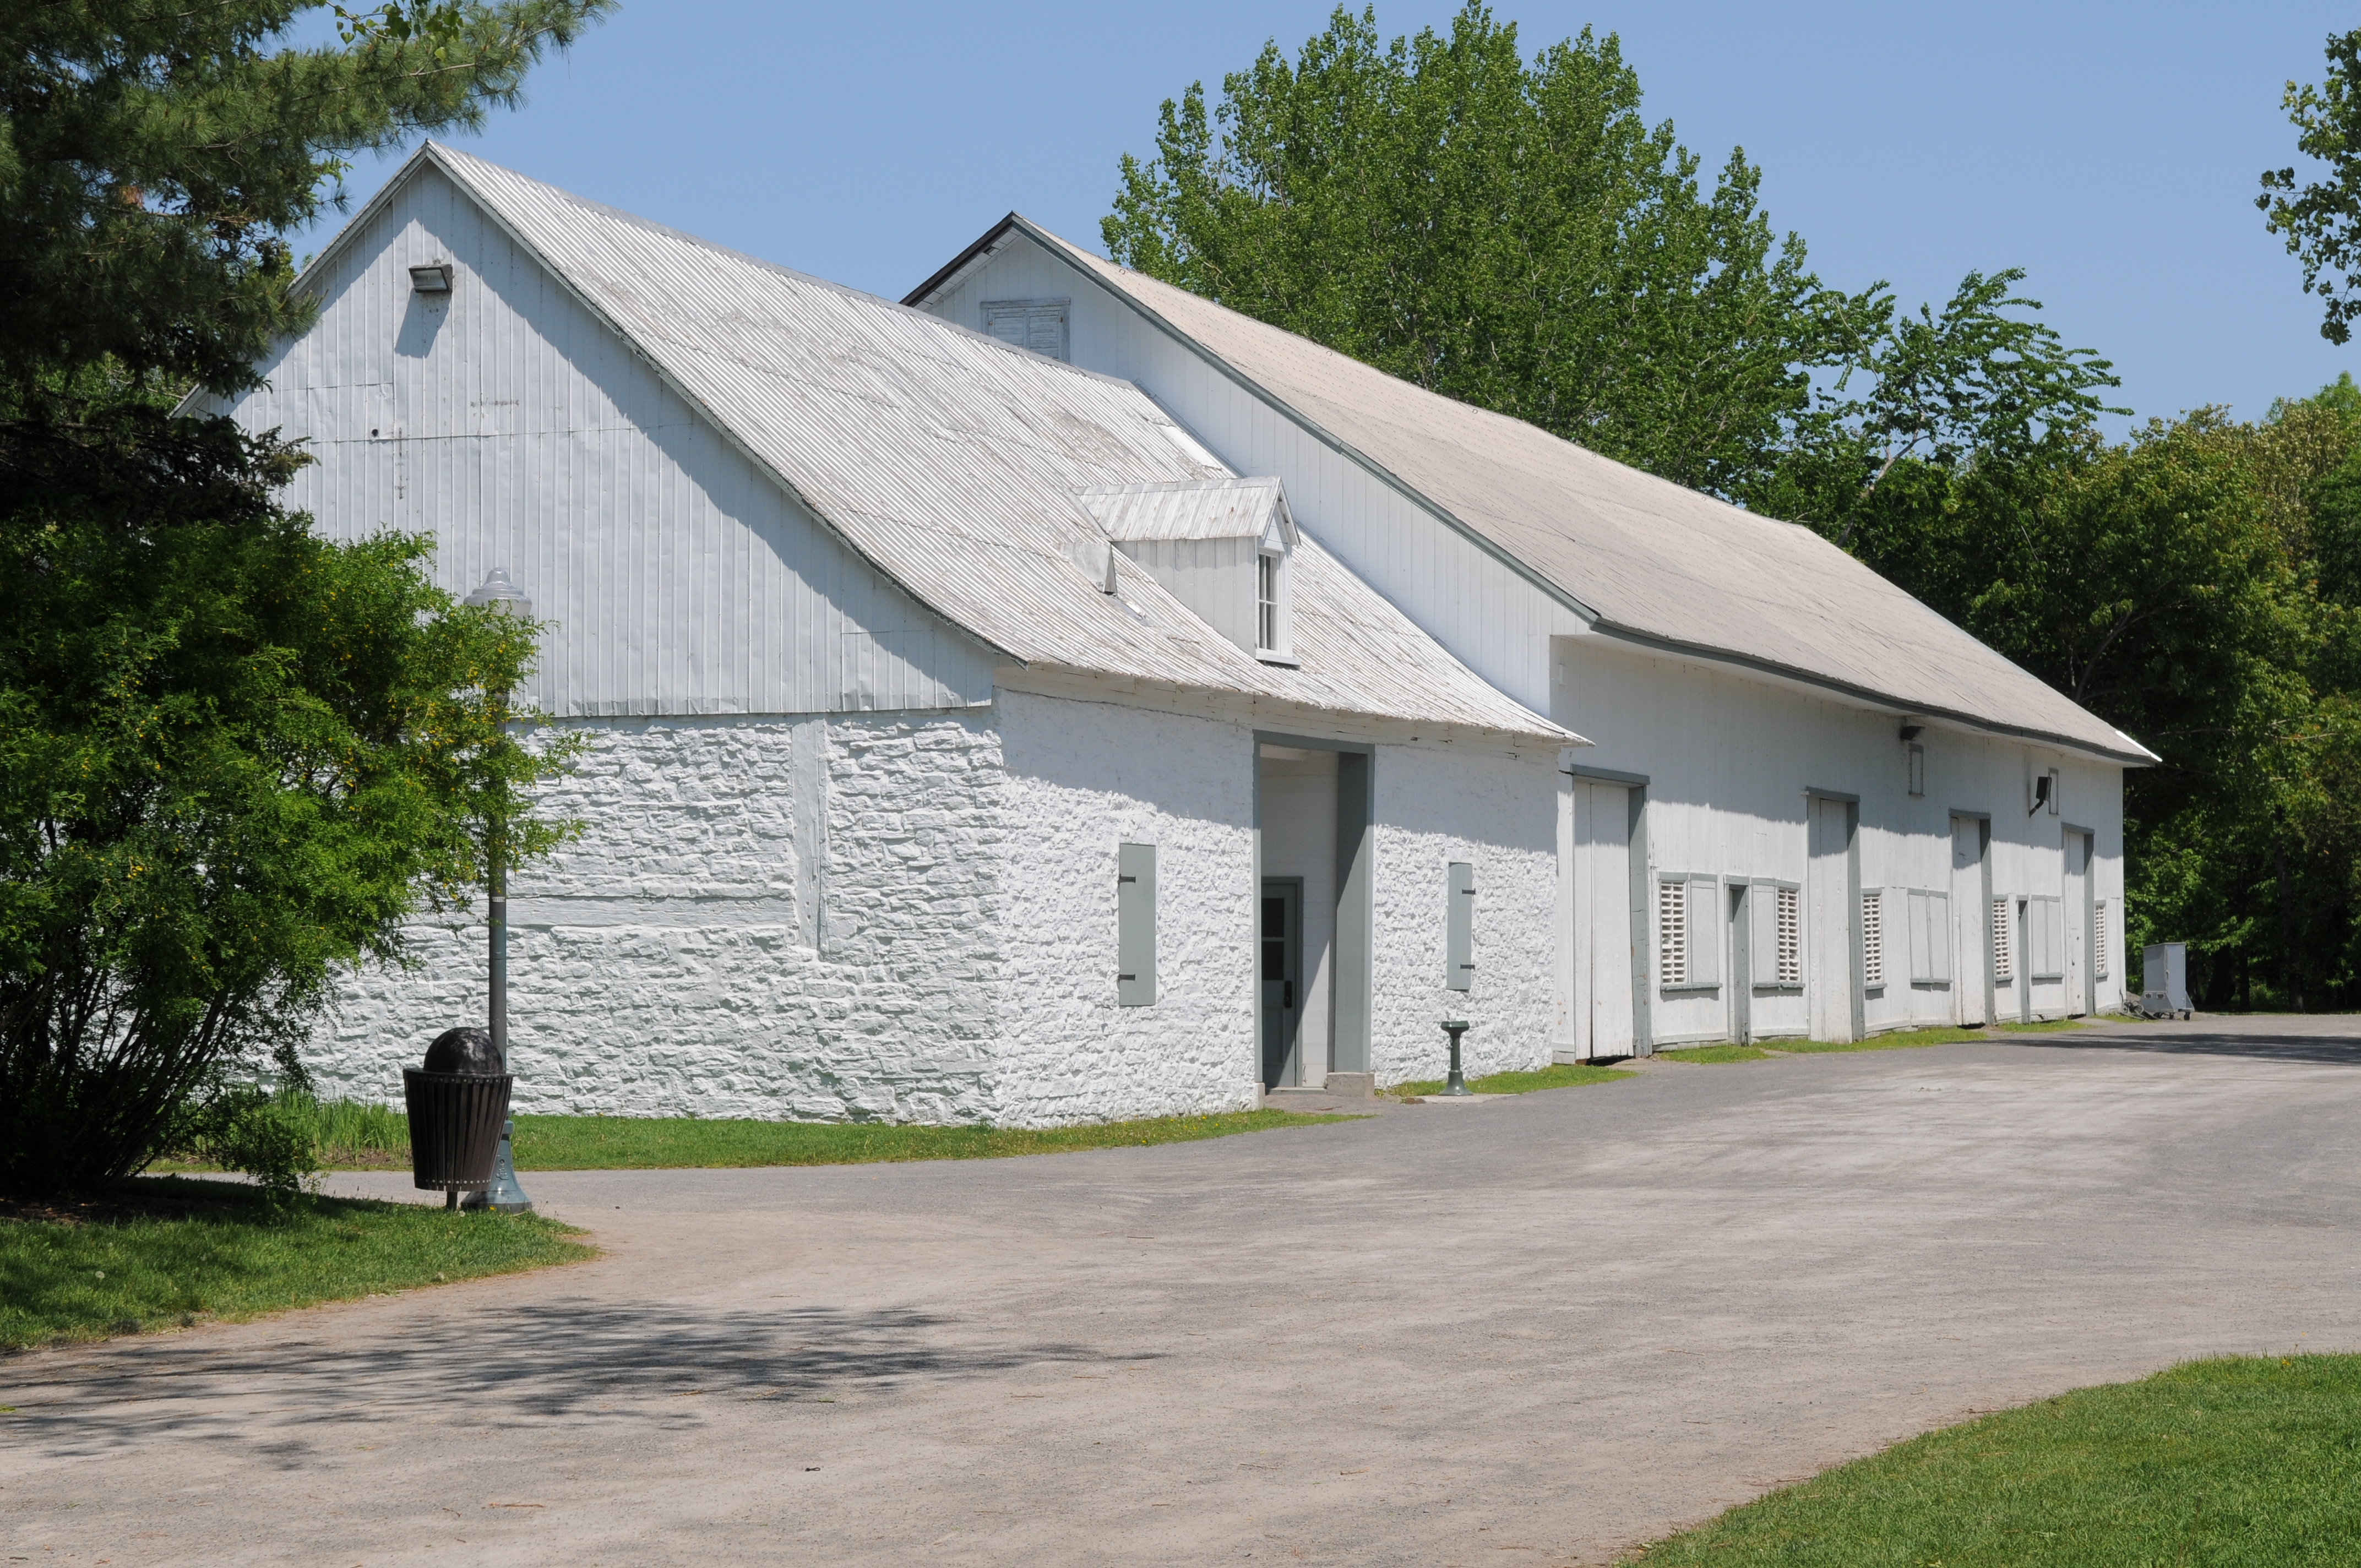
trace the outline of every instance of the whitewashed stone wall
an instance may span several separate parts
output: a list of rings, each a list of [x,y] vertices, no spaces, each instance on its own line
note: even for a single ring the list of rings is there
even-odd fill
[[[594,751],[547,798],[551,815],[586,818],[588,831],[554,864],[517,877],[511,900],[511,1028],[520,1111],[949,1122],[995,1119],[990,1071],[1005,927],[995,905],[1005,811],[997,733],[984,714],[796,722],[763,718],[592,720]],[[482,1022],[486,964],[481,924],[414,927],[419,972],[368,971],[353,980],[308,1054],[324,1091],[399,1102],[401,1074],[442,1027]],[[817,952],[797,916],[798,856],[820,847],[798,843],[791,747],[825,744],[823,815],[827,839]]]
[[[1466,1018],[1474,1025],[1464,1039],[1463,1062],[1467,1074],[1544,1067],[1550,1062],[1555,945],[1557,775],[1554,760],[1394,745],[1378,748],[1375,762],[1377,841],[1371,1062],[1381,1084],[1441,1077],[1448,1045],[1438,1025],[1444,1017]],[[1477,890],[1473,925],[1475,972],[1466,993],[1444,989],[1448,862],[1471,862]]]
[[[1007,925],[1007,1033],[994,1079],[1003,1114],[1024,1125],[1247,1109],[1258,1103],[1253,975],[1252,732],[1238,725],[1111,705],[1003,692],[997,699],[1008,785],[1003,910]],[[1158,1000],[1152,1007],[1116,1006],[1116,854],[1121,842],[1154,843],[1158,851]]]

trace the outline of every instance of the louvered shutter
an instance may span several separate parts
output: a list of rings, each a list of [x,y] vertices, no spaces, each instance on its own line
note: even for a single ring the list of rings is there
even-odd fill
[[[1866,890],[1861,895],[1861,964],[1863,988],[1872,990],[1882,988],[1885,983],[1883,901],[1883,890]]]
[[[1659,964],[1660,984],[1669,988],[1689,983],[1686,883],[1682,879],[1669,878],[1660,881],[1658,908]]]

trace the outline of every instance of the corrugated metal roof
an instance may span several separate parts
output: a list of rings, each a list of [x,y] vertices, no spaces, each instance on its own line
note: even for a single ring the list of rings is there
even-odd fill
[[[1263,538],[1275,523],[1292,549],[1298,539],[1286,504],[1282,481],[1274,477],[1232,478],[1093,488],[1082,493],[1082,502],[1109,539],[1124,542]]]
[[[1600,630],[1665,650],[1694,652],[1806,680],[1905,710],[1955,718],[2006,732],[2046,738],[2131,762],[2154,761],[2154,754],[1805,527],[1761,516],[1620,464],[1522,422],[1437,395],[1302,338],[1098,258],[1014,215],[960,258],[966,262],[1013,225],[1261,392],[1267,400],[1552,588]],[[932,280],[910,297],[915,303],[940,285]]]
[[[1137,388],[1011,346],[900,305],[771,265],[582,199],[431,142],[389,189],[430,163],[467,192],[735,441],[873,565],[937,614],[1026,664],[1120,675],[1174,687],[1245,695],[1319,710],[1575,741],[1580,740],[1496,691],[1308,539],[1296,551],[1294,643],[1301,668],[1265,665],[1213,631],[1132,563],[1117,557],[1120,594],[1110,598],[1077,565],[1085,541],[1105,539],[1078,498],[1085,490],[1224,478]]]

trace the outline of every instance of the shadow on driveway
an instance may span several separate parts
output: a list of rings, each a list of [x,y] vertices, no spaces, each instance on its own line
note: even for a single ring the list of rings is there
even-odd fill
[[[2226,1020],[2238,1025],[2228,1029],[2214,1027],[2213,1020],[2196,1020],[2170,1025],[2119,1025],[2047,1036],[2026,1036],[2027,1042],[2056,1048],[2079,1051],[2128,1051],[2361,1067],[2361,1017],[2315,1014],[2321,1032],[2279,1025],[2280,1020]]]
[[[129,1347],[60,1376],[30,1398],[11,1423],[18,1441],[55,1454],[86,1453],[132,1441],[138,1431],[252,1437],[251,1412],[239,1412],[240,1396],[263,1398],[276,1427],[351,1420],[440,1416],[478,1423],[555,1418],[655,1419],[663,1429],[696,1423],[703,1398],[774,1399],[783,1404],[892,1392],[907,1384],[948,1382],[1038,1365],[1148,1362],[1155,1354],[1115,1356],[1068,1343],[960,1345],[957,1320],[908,1310],[858,1311],[810,1307],[763,1314],[559,1302],[489,1309],[479,1317],[437,1310],[404,1338],[324,1336],[215,1350],[176,1335]],[[116,1406],[119,1417],[94,1427],[89,1418],[96,1406]]]

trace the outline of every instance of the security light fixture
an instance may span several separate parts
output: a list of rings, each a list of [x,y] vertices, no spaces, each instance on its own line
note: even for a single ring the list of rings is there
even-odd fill
[[[453,269],[448,263],[435,262],[412,266],[408,269],[415,291],[425,294],[448,294],[453,286]]]
[[[533,604],[527,593],[510,579],[503,567],[493,567],[480,586],[465,598],[464,603],[472,607],[491,607],[522,618],[531,619]]]
[[[1916,740],[1924,731],[1924,725],[1912,719],[1905,718],[1899,728],[1899,740],[1905,742]]]
[[[2033,801],[2027,816],[2035,815],[2051,804],[2054,774],[2045,773],[2035,777]]]

